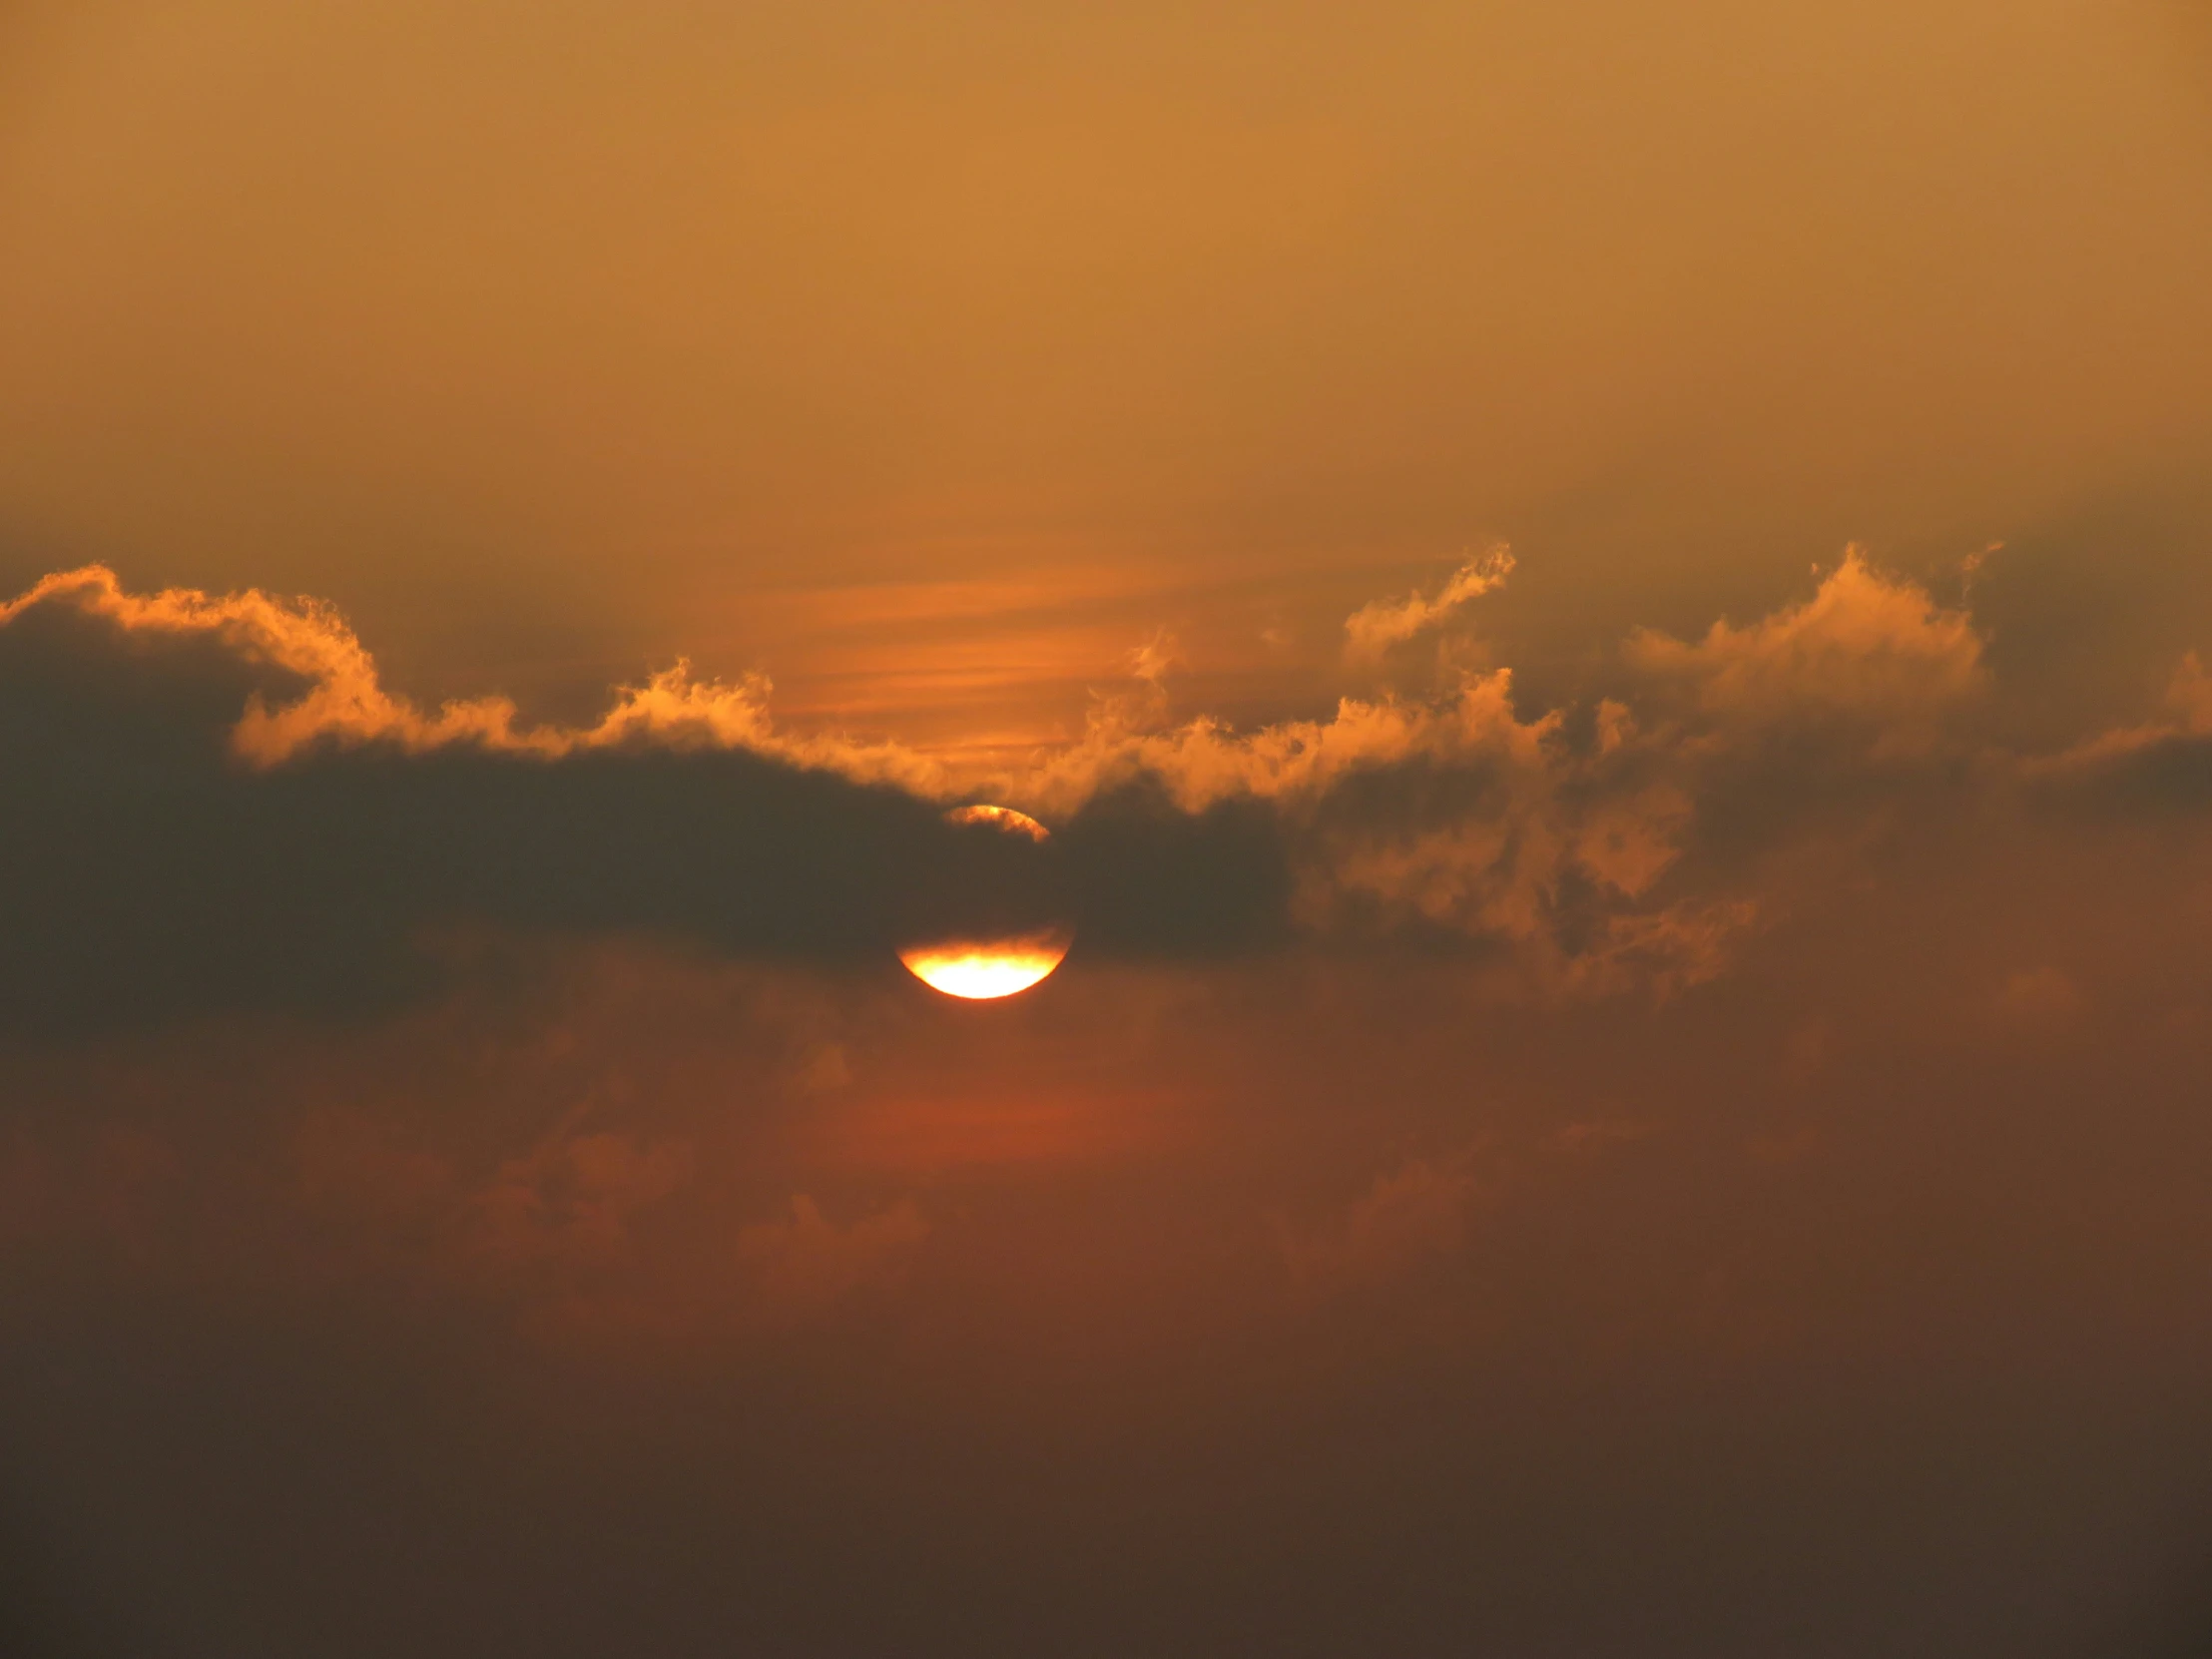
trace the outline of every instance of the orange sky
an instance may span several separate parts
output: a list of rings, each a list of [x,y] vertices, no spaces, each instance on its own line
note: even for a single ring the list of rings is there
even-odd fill
[[[19,576],[100,557],[142,582],[273,586],[336,599],[419,693],[507,691],[577,714],[612,682],[684,653],[712,671],[766,670],[796,712],[944,743],[1042,740],[1079,731],[1086,696],[1161,628],[1181,643],[1190,706],[1253,717],[1323,696],[1343,614],[1501,538],[1523,554],[1526,653],[1569,654],[1640,622],[1684,630],[1770,606],[1854,538],[1910,567],[2138,510],[2155,516],[2202,479],[2212,338],[2212,83],[2186,6],[1961,0],[1804,9],[1725,4],[1328,8],[800,7],[157,4],[13,8],[0,36],[0,550]],[[2172,566],[2184,555],[2102,546],[2100,555]]]

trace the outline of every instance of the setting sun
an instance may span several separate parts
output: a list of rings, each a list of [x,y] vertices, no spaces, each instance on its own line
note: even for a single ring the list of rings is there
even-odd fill
[[[900,953],[900,960],[916,977],[942,993],[969,999],[990,999],[1008,996],[1029,988],[1053,973],[1065,956],[1072,940],[1065,934],[1048,933],[1015,939],[992,941],[967,941],[907,949]]]
[[[1026,990],[1051,974],[1066,956],[1074,935],[1063,919],[1033,912],[1019,921],[1006,916],[971,931],[946,929],[901,947],[898,958],[922,982],[947,995],[976,1000],[1001,998]],[[1045,826],[1025,813],[996,805],[978,804],[955,808],[942,815],[948,824],[964,827],[982,827],[1044,846],[1052,839]]]

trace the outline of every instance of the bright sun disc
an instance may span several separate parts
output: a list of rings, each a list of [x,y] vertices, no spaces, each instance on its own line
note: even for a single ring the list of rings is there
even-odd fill
[[[1037,983],[1056,970],[1072,943],[1066,935],[1046,934],[1001,940],[969,941],[911,948],[900,952],[901,963],[918,978],[940,992],[967,999],[989,999],[1012,995]]]

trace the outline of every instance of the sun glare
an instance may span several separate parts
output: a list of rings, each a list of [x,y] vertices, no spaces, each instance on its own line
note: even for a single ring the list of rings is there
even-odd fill
[[[945,994],[968,999],[990,999],[1008,996],[1026,989],[1050,975],[1066,955],[1071,941],[1064,936],[1043,935],[994,941],[971,941],[912,948],[900,952],[901,963],[924,983]]]

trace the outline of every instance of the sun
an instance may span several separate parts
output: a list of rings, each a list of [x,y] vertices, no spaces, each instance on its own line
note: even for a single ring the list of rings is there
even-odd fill
[[[1059,966],[1073,940],[1061,930],[1005,939],[951,942],[909,948],[900,952],[901,963],[924,983],[945,994],[968,999],[990,999],[1012,995],[1041,981]]]
[[[1046,828],[1034,818],[1015,810],[998,806],[978,804],[953,809],[944,814],[945,822],[958,825],[988,824],[1006,832],[1020,834],[1040,843],[1048,841],[1051,837]]]
[[[1026,990],[1049,976],[1067,955],[1074,937],[1068,927],[1056,925],[996,936],[936,938],[899,949],[899,961],[922,982],[944,994],[970,1000],[999,999]],[[975,805],[950,810],[944,818],[954,825],[982,825],[1043,844],[1051,838],[1045,827],[1027,814],[999,806]]]

